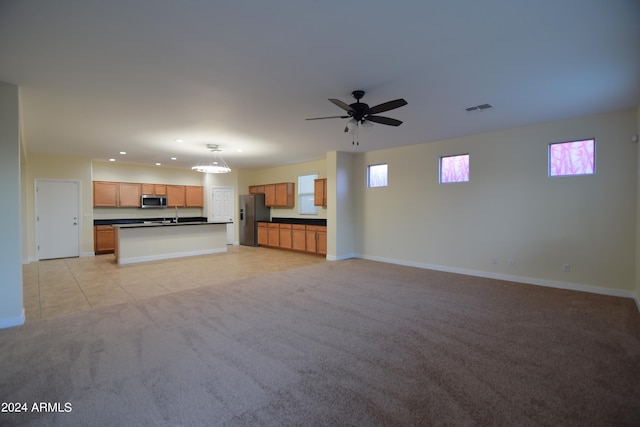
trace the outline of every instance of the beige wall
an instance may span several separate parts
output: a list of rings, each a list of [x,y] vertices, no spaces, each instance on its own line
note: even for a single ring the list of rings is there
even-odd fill
[[[525,282],[570,287],[574,284],[597,291],[608,289],[627,291],[626,296],[635,289],[636,203],[638,148],[630,139],[637,128],[637,111],[633,109],[609,114],[566,120],[431,143],[366,153],[358,156],[355,166],[359,184],[355,195],[357,202],[357,249],[364,257],[475,274],[518,279]],[[547,152],[549,143],[573,140],[596,137],[596,174],[591,176],[554,178],[547,177]],[[470,153],[470,183],[438,184],[439,156]],[[365,188],[366,165],[387,162],[389,166],[389,185],[385,188]],[[563,264],[571,264],[571,272],[563,273]]]
[[[330,152],[327,156],[327,170],[328,174],[327,185],[328,214],[327,219],[327,260],[338,260],[356,256],[355,246],[356,236],[356,223],[358,219],[355,209],[356,198],[357,178],[354,174],[354,164],[355,154],[342,152]]]
[[[27,211],[22,215],[23,221],[23,233],[26,233],[26,240],[28,244],[26,257],[29,261],[37,260],[36,246],[35,209],[35,180],[52,180],[75,181],[80,183],[81,198],[80,203],[81,217],[80,221],[81,229],[81,242],[80,249],[81,255],[91,255],[93,251],[93,217],[91,171],[91,160],[83,158],[66,157],[28,153],[27,172],[27,179],[25,183],[27,199],[26,203]]]
[[[24,323],[21,257],[21,238],[20,234],[21,224],[21,178],[19,108],[19,90],[17,86],[0,82],[0,192],[3,201],[2,214],[2,220],[0,224],[0,290],[0,328],[15,326]]]
[[[199,186],[204,185],[205,174],[189,170],[164,167],[158,167],[94,161],[93,166],[92,179],[96,181],[110,181],[161,184],[182,185],[192,185]]]

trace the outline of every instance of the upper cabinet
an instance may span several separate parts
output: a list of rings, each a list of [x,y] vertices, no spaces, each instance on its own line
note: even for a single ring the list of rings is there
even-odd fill
[[[320,206],[327,207],[327,181],[326,177],[321,179],[314,179],[314,206]]]
[[[268,184],[264,185],[265,195],[265,205],[271,207],[278,207],[291,208],[295,206],[295,183],[278,183],[276,184]]]
[[[295,184],[291,182],[287,182],[283,183],[258,185],[252,185],[248,187],[249,194],[265,194],[265,206],[269,207],[284,208],[293,208],[295,205]]]
[[[167,185],[167,207],[186,207],[185,191],[185,187],[181,186]]]
[[[167,196],[167,207],[204,207],[204,188],[201,186],[179,186],[160,184],[148,184],[93,181],[93,191],[94,207],[125,207],[140,208],[140,203],[141,195],[148,195]]]
[[[249,194],[265,194],[265,185],[251,185],[253,186],[249,186]]]
[[[141,188],[140,184],[130,183],[107,182],[95,181],[93,183],[93,189],[94,207],[140,207],[140,202]]]
[[[202,186],[185,186],[185,203],[186,207],[204,207],[204,190]]]
[[[141,197],[141,185],[133,183],[119,183],[119,207],[140,207]]]
[[[141,184],[142,193],[143,195],[147,195],[166,196],[166,191],[167,186],[163,184]]]
[[[93,181],[93,191],[94,207],[117,207],[118,203],[119,183],[113,182],[107,182]]]

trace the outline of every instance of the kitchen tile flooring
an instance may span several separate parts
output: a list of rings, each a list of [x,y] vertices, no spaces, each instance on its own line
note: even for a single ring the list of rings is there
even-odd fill
[[[23,265],[23,287],[26,321],[53,317],[99,307],[140,300],[189,289],[232,281],[274,271],[279,271],[316,263],[326,262],[324,257],[308,254],[274,249],[239,246],[228,246],[228,252],[224,253],[124,265],[116,265],[113,254],[100,255],[89,257],[46,260]]]

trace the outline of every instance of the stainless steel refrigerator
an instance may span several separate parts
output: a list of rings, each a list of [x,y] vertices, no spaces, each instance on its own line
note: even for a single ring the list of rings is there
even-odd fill
[[[270,221],[270,208],[265,206],[265,194],[251,194],[249,195],[240,195],[239,212],[240,221],[239,226],[239,236],[241,245],[254,246],[258,246],[258,239],[257,222],[262,221]]]

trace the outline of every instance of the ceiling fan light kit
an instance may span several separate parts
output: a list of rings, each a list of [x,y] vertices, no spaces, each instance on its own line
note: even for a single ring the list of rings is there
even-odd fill
[[[198,172],[207,173],[227,173],[231,171],[230,167],[229,167],[220,154],[221,151],[216,144],[207,144],[207,147],[210,151],[210,159],[200,162],[195,166],[192,167],[192,169]]]
[[[362,90],[354,90],[351,95],[357,100],[351,105],[337,99],[328,99],[332,103],[345,111],[348,115],[310,118],[305,120],[317,120],[334,118],[349,119],[344,131],[352,134],[357,135],[358,126],[366,124],[371,126],[371,122],[392,126],[400,126],[403,122],[399,120],[387,117],[376,115],[380,113],[388,111],[407,105],[407,101],[402,98],[390,101],[371,107],[367,104],[359,101],[366,93]],[[353,144],[356,144],[355,139]]]

